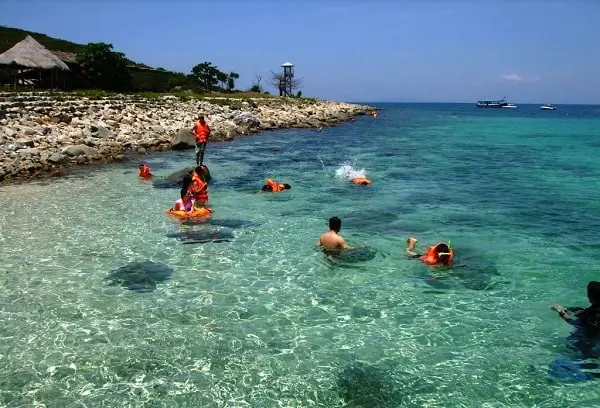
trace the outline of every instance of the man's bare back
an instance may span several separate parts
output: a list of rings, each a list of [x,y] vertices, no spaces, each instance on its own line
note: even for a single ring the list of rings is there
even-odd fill
[[[325,249],[329,251],[337,251],[350,248],[350,246],[345,242],[344,238],[334,231],[331,230],[325,233],[321,234],[319,241],[319,245]]]

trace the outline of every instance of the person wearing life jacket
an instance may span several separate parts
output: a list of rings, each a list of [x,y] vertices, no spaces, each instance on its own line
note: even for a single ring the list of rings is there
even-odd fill
[[[412,236],[407,239],[407,246],[404,251],[412,258],[418,258],[427,265],[434,266],[450,266],[453,264],[454,252],[447,243],[441,242],[428,247],[427,252],[423,255],[419,254],[415,251],[415,247],[418,240]]]
[[[193,172],[191,182],[188,188],[188,193],[195,202],[196,206],[200,205],[201,206],[205,206],[209,201],[208,197],[207,184],[204,180],[203,175],[203,169],[201,166],[197,166]]]
[[[204,156],[205,149],[211,132],[210,126],[206,123],[203,115],[200,115],[192,130],[196,138],[196,166],[202,165]]]
[[[140,163],[138,167],[139,171],[139,177],[146,178],[151,178],[153,175],[150,170],[150,167],[143,163]]]
[[[291,189],[291,186],[288,184],[280,184],[275,181],[271,179],[267,179],[266,183],[262,188],[261,190],[267,192],[279,192],[284,190]]]
[[[364,177],[354,177],[356,178],[352,178],[351,181],[352,182],[357,185],[368,185],[372,184],[371,180],[368,179]]]
[[[188,190],[183,188],[180,192],[180,194],[181,198],[175,202],[175,204],[173,208],[171,208],[171,211],[184,211],[189,212],[191,213],[194,207],[194,201],[188,194]]]

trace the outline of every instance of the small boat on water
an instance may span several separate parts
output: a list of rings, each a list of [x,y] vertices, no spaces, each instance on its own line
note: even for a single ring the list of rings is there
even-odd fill
[[[481,100],[477,102],[476,106],[480,108],[500,108],[505,107],[510,104],[508,104],[505,100],[506,99],[501,99],[497,100]]]
[[[504,106],[501,107],[503,108],[507,108],[514,109],[518,108],[518,105],[510,103],[509,103]]]
[[[540,110],[555,110],[557,109],[554,105],[550,104],[545,104],[540,106]]]

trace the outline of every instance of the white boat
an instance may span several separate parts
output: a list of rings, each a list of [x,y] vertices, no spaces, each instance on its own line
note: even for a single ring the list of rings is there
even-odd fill
[[[551,104],[545,104],[540,106],[540,110],[556,110],[557,108]]]
[[[518,105],[510,103],[507,104],[501,107],[503,108],[507,108],[514,109],[518,108]]]

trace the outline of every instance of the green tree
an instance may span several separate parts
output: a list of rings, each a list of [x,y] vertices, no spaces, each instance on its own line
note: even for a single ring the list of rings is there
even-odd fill
[[[77,62],[81,68],[83,74],[90,82],[95,87],[106,90],[122,91],[131,89],[132,83],[132,77],[128,67],[128,62],[123,53],[113,51],[113,45],[104,43],[88,43],[82,50],[77,53]]]
[[[227,86],[228,90],[232,91],[235,87],[235,79],[237,79],[239,78],[239,74],[235,72],[230,72],[228,77],[227,78]]]
[[[208,91],[213,90],[218,83],[219,82],[220,72],[211,62],[204,62],[197,65],[192,68],[191,75],[198,83],[201,89]]]
[[[220,71],[216,74],[217,76],[217,80],[221,83],[221,87],[224,88],[228,80],[228,75],[225,73]]]

